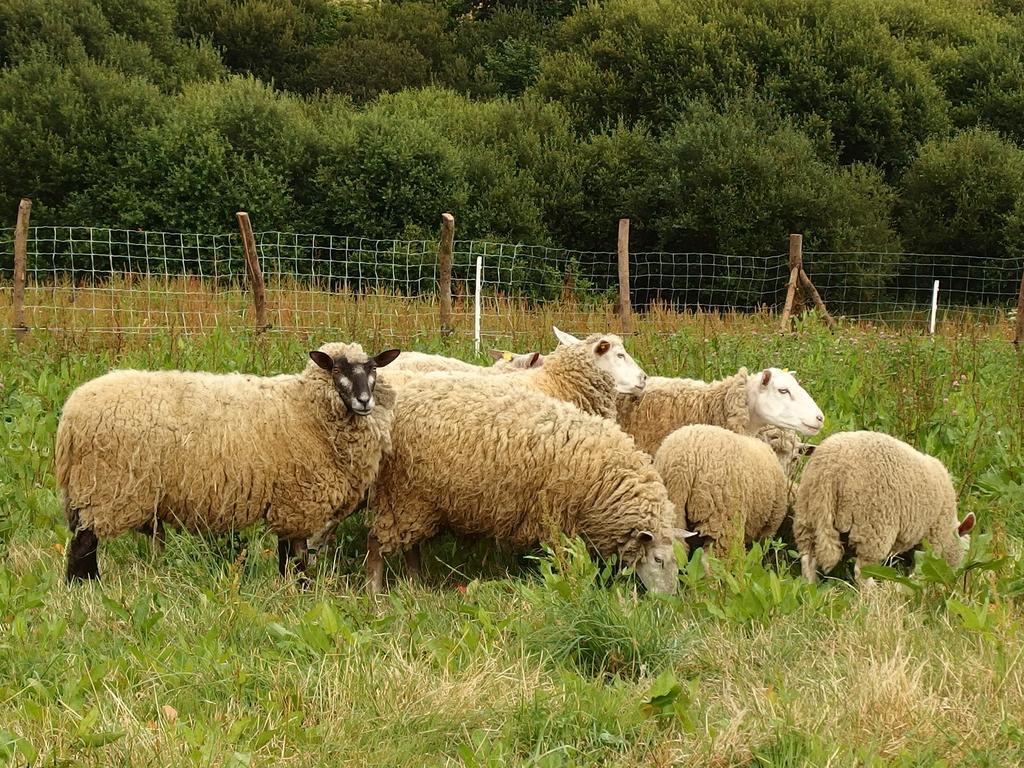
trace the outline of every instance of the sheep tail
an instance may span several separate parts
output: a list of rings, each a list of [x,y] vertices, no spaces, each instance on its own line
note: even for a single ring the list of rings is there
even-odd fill
[[[794,532],[800,552],[804,554],[813,554],[819,568],[826,573],[834,569],[843,556],[843,549],[836,523],[839,489],[835,484],[824,478],[820,479],[815,475],[808,477],[806,473],[799,487],[797,513],[794,518]]]

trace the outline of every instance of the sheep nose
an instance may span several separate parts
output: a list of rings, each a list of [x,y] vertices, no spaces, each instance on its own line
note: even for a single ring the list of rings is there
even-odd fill
[[[356,398],[359,403],[365,405],[369,403],[371,397],[369,393],[360,393]]]

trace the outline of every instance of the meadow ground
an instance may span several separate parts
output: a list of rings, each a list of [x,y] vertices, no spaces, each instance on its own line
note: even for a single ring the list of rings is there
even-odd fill
[[[680,569],[681,591],[672,599],[639,594],[629,577],[612,577],[570,541],[523,559],[481,542],[465,546],[443,539],[427,548],[425,580],[409,584],[396,563],[389,594],[372,600],[360,589],[365,523],[357,515],[342,525],[333,559],[321,559],[309,590],[277,577],[274,538],[256,529],[233,541],[171,534],[164,554],[154,555],[143,537],[127,536],[100,546],[101,583],[70,589],[62,583],[65,528],[50,466],[59,408],[73,387],[115,365],[283,373],[304,366],[306,352],[330,336],[355,337],[377,351],[396,327],[412,347],[473,359],[472,346],[401,325],[408,313],[396,312],[392,325],[352,323],[329,335],[212,330],[196,336],[32,332],[19,346],[7,337],[0,357],[0,765],[397,765],[1004,766],[1024,763],[1024,568],[1019,537],[1024,536],[1024,363],[1007,342],[1007,325],[940,324],[939,336],[846,323],[832,334],[809,318],[783,336],[771,317],[658,316],[642,320],[627,345],[649,373],[709,378],[772,364],[793,368],[827,414],[826,433],[861,427],[888,431],[943,459],[955,477],[962,508],[980,517],[971,555],[959,573],[923,552],[913,573],[858,592],[842,578],[806,585],[785,543],[714,562],[709,577],[696,559]],[[501,343],[523,349],[552,347],[547,327],[558,311],[522,316]],[[594,325],[614,322],[609,313],[592,316]]]

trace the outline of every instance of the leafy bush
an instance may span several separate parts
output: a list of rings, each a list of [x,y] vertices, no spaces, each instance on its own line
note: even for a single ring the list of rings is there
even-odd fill
[[[217,78],[224,71],[216,52],[205,41],[180,40],[175,29],[175,8],[172,0],[84,0],[31,0],[27,2],[3,1],[0,5],[0,65],[22,63],[41,55],[50,57],[64,64],[81,63],[87,59],[110,66],[125,75],[144,77],[169,91],[190,80]]]
[[[751,0],[726,6],[708,0],[685,4],[662,0],[617,0],[585,6],[565,21],[557,40],[558,49],[542,61],[538,88],[546,95],[570,105],[586,128],[593,130],[621,116],[629,122],[648,119],[657,130],[668,128],[689,99],[699,95],[719,105],[733,96],[761,92],[799,119],[826,126],[835,137],[843,162],[858,160],[899,167],[909,160],[917,143],[947,125],[946,102],[927,69],[894,40],[883,23],[860,2],[827,0],[809,3]]]
[[[155,125],[166,111],[166,100],[155,87],[139,78],[130,78],[108,68],[85,61],[65,66],[50,58],[37,58],[3,71],[0,75],[0,203],[5,211],[15,211],[19,197],[28,196],[35,199],[34,221],[45,221],[52,211],[61,207],[71,195],[118,171],[117,150],[125,147],[137,129]],[[99,224],[104,220],[90,210],[88,217],[80,220]]]
[[[789,232],[803,232],[807,250],[838,251],[843,249],[898,250],[898,240],[889,225],[893,193],[876,170],[862,166],[840,168],[810,137],[761,102],[734,102],[721,114],[704,103],[692,104],[660,142],[652,182],[651,226],[657,233],[657,247],[666,251],[735,254],[743,256],[767,256],[771,247],[783,250]],[[729,270],[702,270],[698,285],[683,271],[676,282],[670,261],[659,264],[664,278],[651,286],[652,292],[673,289],[673,299],[684,298],[687,302],[748,307],[777,300],[778,285],[760,283],[764,264],[750,259],[745,265]],[[824,262],[818,264],[822,290],[843,286],[852,301],[870,301],[883,286],[888,264],[876,262],[875,272],[857,275],[832,275]]]
[[[905,245],[912,251],[931,254],[967,254],[979,257],[993,269],[983,277],[979,277],[980,270],[968,270],[941,256],[928,258],[933,269],[909,268],[901,279],[904,285],[927,288],[935,278],[942,278],[945,290],[960,291],[979,296],[995,292],[1013,296],[1020,276],[1013,257],[1019,253],[1019,213],[1024,195],[1024,150],[990,130],[971,129],[948,139],[935,139],[926,143],[903,177],[899,214]]]

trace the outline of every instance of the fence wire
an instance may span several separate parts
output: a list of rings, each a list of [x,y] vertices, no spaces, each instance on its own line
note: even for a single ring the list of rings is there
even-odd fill
[[[83,227],[30,227],[24,317],[28,328],[79,331],[138,332],[171,329],[192,332],[214,327],[251,328],[255,322],[241,241],[237,234],[191,234]],[[254,233],[259,262],[266,282],[268,321],[274,329],[301,331],[368,329],[402,338],[439,330],[437,242],[371,239],[359,237],[269,231]],[[608,324],[619,297],[617,253],[456,239],[453,250],[452,321],[458,332],[471,333],[477,258],[482,263],[483,327],[486,334],[508,334],[528,325],[531,313],[551,312],[580,330]],[[834,315],[885,321],[918,320],[929,312],[933,280],[940,281],[940,317],[955,313],[991,313],[1014,306],[1024,260],[934,254],[805,251],[804,268]],[[778,311],[784,302],[789,272],[787,254],[739,255],[704,253],[639,252],[630,255],[631,301],[636,312],[656,306],[682,312]],[[15,229],[0,228],[0,273],[4,306],[9,306]]]

